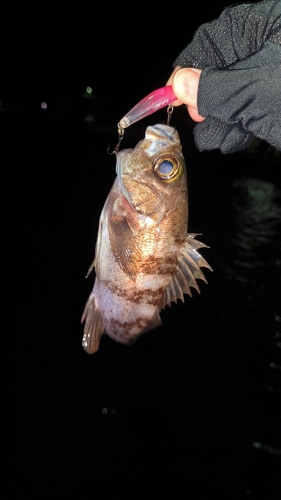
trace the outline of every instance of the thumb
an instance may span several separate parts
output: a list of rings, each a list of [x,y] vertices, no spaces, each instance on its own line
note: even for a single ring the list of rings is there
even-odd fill
[[[175,74],[173,80],[173,90],[177,98],[182,102],[188,106],[188,110],[191,117],[193,119],[196,121],[201,121],[204,119],[199,114],[197,110],[197,100],[198,88],[200,77],[202,70],[193,68],[180,68]]]
[[[184,104],[189,105],[197,109],[197,100],[198,86],[201,72],[202,71],[198,69],[186,68],[182,68],[175,73],[173,81],[173,89],[175,94]]]

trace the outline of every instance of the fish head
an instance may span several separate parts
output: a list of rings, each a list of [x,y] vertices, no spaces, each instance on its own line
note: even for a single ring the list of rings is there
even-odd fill
[[[147,127],[144,139],[139,142],[134,149],[126,149],[118,153],[117,158],[116,172],[120,183],[123,195],[133,209],[141,214],[158,219],[162,217],[164,211],[171,210],[176,206],[175,199],[180,203],[180,198],[187,203],[187,190],[186,167],[182,152],[182,148],[177,131],[172,127],[166,125],[158,124],[156,125]]]

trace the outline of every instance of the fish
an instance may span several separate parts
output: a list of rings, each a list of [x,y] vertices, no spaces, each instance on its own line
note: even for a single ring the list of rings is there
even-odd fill
[[[116,178],[106,200],[100,216],[94,261],[90,267],[87,276],[95,268],[95,282],[84,309],[81,320],[84,325],[82,345],[87,353],[94,354],[99,348],[101,336],[105,333],[112,339],[118,342],[131,345],[139,336],[162,325],[160,314],[161,310],[179,299],[184,303],[184,294],[192,295],[191,286],[200,293],[197,279],[207,282],[201,268],[212,269],[199,251],[205,244],[195,238],[201,233],[188,233],[188,192],[186,167],[179,135],[175,128],[165,124],[157,124],[146,128],[145,136],[133,149],[125,149],[118,152],[116,162]]]

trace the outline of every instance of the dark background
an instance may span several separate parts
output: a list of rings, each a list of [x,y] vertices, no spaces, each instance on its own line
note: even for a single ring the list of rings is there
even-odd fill
[[[172,498],[208,499],[280,498],[280,266],[280,210],[281,204],[280,153],[258,140],[245,152],[225,156],[218,152],[198,153],[193,142],[193,125],[184,109],[175,109],[172,121],[180,133],[187,165],[190,198],[189,232],[203,232],[201,239],[212,247],[203,253],[215,271],[206,273],[209,285],[201,284],[201,294],[162,312],[163,326],[142,336],[133,347],[120,346],[103,335],[99,352],[89,357],[81,347],[82,329],[80,317],[94,280],[94,274],[85,281],[84,277],[93,257],[100,211],[115,177],[115,157],[106,154],[108,144],[115,146],[117,139],[116,123],[139,100],[154,89],[163,86],[171,73],[173,60],[187,44],[198,26],[218,16],[228,1],[211,4],[182,5],[134,4],[129,8],[122,4],[95,6],[79,5],[60,12],[41,2],[40,6],[16,5],[4,11],[5,24],[1,32],[0,98],[1,184],[4,269],[8,275],[7,299],[11,308],[4,331],[15,381],[12,397],[12,430],[13,472],[20,493],[26,480],[39,480],[38,498],[57,498],[73,493],[80,498],[109,497],[112,489],[135,498],[142,489],[146,497],[165,494]],[[121,147],[132,147],[142,138],[146,125],[166,121],[164,109],[127,130]],[[88,491],[84,494],[80,488],[82,482]]]

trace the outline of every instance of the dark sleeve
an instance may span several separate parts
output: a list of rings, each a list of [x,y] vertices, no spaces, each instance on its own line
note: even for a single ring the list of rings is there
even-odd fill
[[[198,112],[207,119],[196,125],[194,130],[196,146],[201,150],[219,148],[225,153],[237,151],[248,146],[255,136],[266,140],[277,148],[281,150],[281,0],[266,0],[253,4],[243,4],[225,9],[219,18],[200,27],[195,34],[193,40],[180,55],[174,63],[183,67],[198,67],[203,69],[200,79],[198,94]]]

